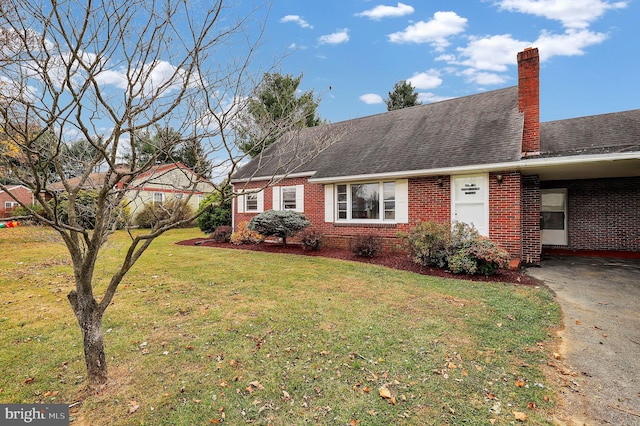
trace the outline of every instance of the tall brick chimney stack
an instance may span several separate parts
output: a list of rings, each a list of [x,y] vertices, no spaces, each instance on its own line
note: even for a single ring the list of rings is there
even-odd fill
[[[539,53],[537,48],[527,48],[517,54],[518,68],[518,99],[520,112],[524,113],[524,124],[522,146],[522,156],[540,155],[540,125],[539,102]]]

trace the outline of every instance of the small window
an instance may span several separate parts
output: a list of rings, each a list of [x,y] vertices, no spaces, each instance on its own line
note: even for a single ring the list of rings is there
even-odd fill
[[[9,201],[5,201],[5,209],[11,209],[13,207],[13,203]]]
[[[156,204],[162,204],[164,200],[164,194],[160,192],[155,192],[153,195],[153,203]]]
[[[282,210],[296,210],[296,187],[282,187]]]
[[[383,185],[383,192],[384,214],[384,220],[395,220],[395,182],[385,182]]]
[[[249,193],[251,194],[246,194],[245,199],[245,211],[249,212],[250,211],[258,211],[258,197],[256,193]]]
[[[347,198],[347,185],[337,185],[337,203],[338,219],[347,220],[347,207],[348,203]]]

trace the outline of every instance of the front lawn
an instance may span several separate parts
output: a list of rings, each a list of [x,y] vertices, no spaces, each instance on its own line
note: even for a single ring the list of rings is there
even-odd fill
[[[511,424],[524,414],[527,424],[549,424],[557,394],[543,376],[554,343],[552,330],[560,321],[559,308],[546,288],[442,279],[360,263],[324,258],[175,245],[177,241],[202,236],[197,229],[175,230],[157,240],[127,276],[105,316],[104,327],[111,381],[107,389],[97,395],[85,395],[81,334],[65,295],[72,289],[72,274],[66,250],[49,232],[30,226],[0,231],[0,308],[0,403],[74,403],[72,424],[111,425],[201,425],[220,424],[292,425],[301,424],[374,425]],[[117,233],[97,269],[99,292],[120,256],[127,233]]]

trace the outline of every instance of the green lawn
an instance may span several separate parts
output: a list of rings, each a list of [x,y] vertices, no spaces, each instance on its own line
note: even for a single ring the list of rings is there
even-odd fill
[[[175,241],[202,236],[197,229],[173,231],[157,240],[127,276],[103,320],[111,380],[106,391],[83,398],[85,376],[81,336],[66,296],[73,286],[70,264],[64,246],[45,230],[31,226],[0,230],[0,314],[0,403],[74,403],[72,424],[111,425],[206,425],[215,424],[294,425],[299,424],[380,425],[507,424],[517,423],[513,412],[527,414],[527,424],[550,424],[557,392],[543,374],[554,342],[552,329],[560,322],[559,308],[548,289],[501,284],[439,279],[370,265],[331,259],[174,245]],[[116,233],[97,267],[99,292],[122,252],[128,234]]]

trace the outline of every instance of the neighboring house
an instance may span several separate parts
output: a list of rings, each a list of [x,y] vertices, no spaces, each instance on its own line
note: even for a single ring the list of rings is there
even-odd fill
[[[28,188],[22,185],[8,186],[7,191],[0,190],[0,218],[5,218],[10,217],[14,209],[21,205],[16,200],[16,198],[25,205],[29,206],[33,204],[34,199],[32,191]]]
[[[387,249],[396,246],[398,232],[410,230],[419,220],[458,221],[473,224],[478,230],[506,248],[514,259],[533,264],[540,260],[543,248],[640,252],[640,110],[623,112],[543,123],[539,122],[539,55],[537,49],[526,49],[518,54],[518,86],[425,105],[416,106],[303,131],[298,144],[310,143],[331,125],[341,138],[305,165],[296,164],[294,153],[284,153],[275,143],[233,175],[231,182],[238,196],[234,204],[234,226],[267,209],[290,209],[303,212],[330,245],[346,247],[352,236],[369,233],[384,236]],[[283,180],[256,193],[271,181],[274,174]]]
[[[111,184],[117,189],[126,191],[125,199],[133,219],[141,211],[145,204],[153,203],[160,204],[167,202],[173,199],[182,199],[191,196],[188,203],[195,211],[205,196],[214,191],[214,185],[209,181],[200,177],[188,167],[180,163],[156,165],[148,171],[139,175],[127,185],[122,182],[112,182]],[[85,183],[84,189],[90,189],[102,187],[107,173],[99,172],[90,174]],[[58,182],[48,186],[50,191],[64,191],[64,186]],[[73,178],[68,180],[70,185],[78,185],[79,178]]]

